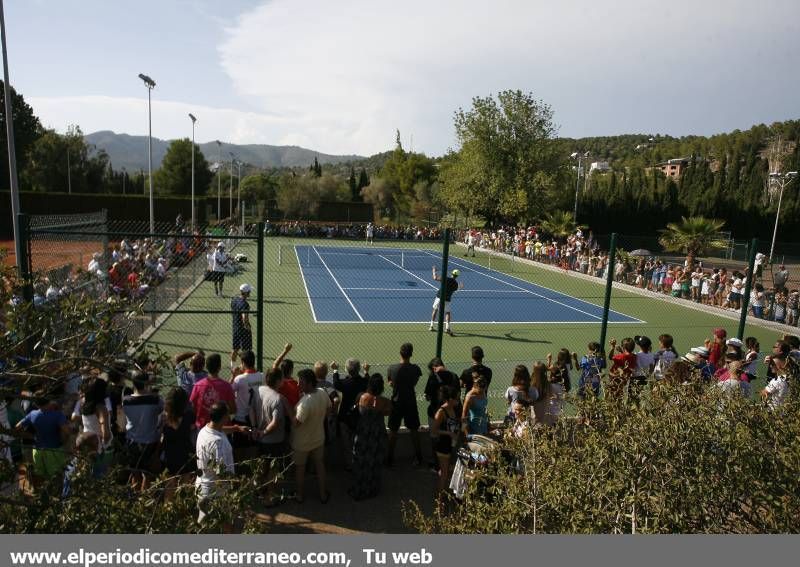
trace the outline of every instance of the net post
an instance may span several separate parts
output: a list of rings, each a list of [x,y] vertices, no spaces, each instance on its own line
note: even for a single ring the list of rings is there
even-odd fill
[[[404,256],[404,252],[405,251],[401,250],[401,267],[404,268],[405,268]]]
[[[442,253],[441,277],[439,297],[438,320],[438,327],[436,335],[436,356],[441,358],[442,350],[442,344],[444,329],[445,307],[445,295],[447,280],[447,276],[449,249],[450,228],[445,228],[443,239],[444,239]]]
[[[265,226],[263,222],[259,222],[257,226],[257,283],[256,287],[257,299],[256,354],[257,359],[256,363],[259,370],[263,371],[264,331],[264,306],[265,302],[264,293],[264,280],[265,276],[264,271],[265,266],[264,257],[264,234]]]
[[[744,335],[746,321],[749,307],[750,295],[753,285],[753,281],[755,277],[754,271],[755,257],[757,252],[758,242],[758,238],[753,238],[750,244],[750,253],[748,263],[748,275],[742,300],[742,306],[737,334],[737,338],[742,339]]]
[[[282,254],[283,244],[279,244],[278,247],[278,265],[281,266],[282,266]]]
[[[601,323],[600,344],[601,352],[605,352],[605,345],[610,307],[614,276],[614,269],[616,253],[616,242],[617,234],[612,232],[611,237],[609,251],[609,257],[607,267],[607,272],[605,293],[603,311]]]

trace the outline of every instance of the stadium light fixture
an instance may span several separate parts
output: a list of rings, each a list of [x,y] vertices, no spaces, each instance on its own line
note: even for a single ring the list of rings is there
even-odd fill
[[[156,85],[154,80],[148,76],[141,73],[138,76],[144,83],[148,91],[148,172],[149,196],[150,234],[155,233],[154,212],[154,202],[152,176],[152,123],[151,100],[151,91]]]
[[[195,124],[197,120],[193,114],[189,113],[188,115],[192,123],[192,146],[191,169],[191,229],[193,234],[195,230],[195,210],[196,206],[195,201]]]

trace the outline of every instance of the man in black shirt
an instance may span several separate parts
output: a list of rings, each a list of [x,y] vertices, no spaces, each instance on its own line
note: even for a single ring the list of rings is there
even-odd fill
[[[455,292],[463,287],[457,280],[460,273],[456,268],[451,273],[451,277],[446,277],[445,286],[444,310],[445,316],[445,329],[446,333],[452,336],[453,334],[450,327],[451,315],[450,303],[452,296]],[[439,289],[433,304],[433,308],[429,330],[433,332],[441,302],[441,289]],[[433,280],[441,282],[441,278],[437,273],[435,265],[432,270]]]
[[[249,318],[249,313],[250,307],[247,300],[253,289],[249,284],[245,283],[240,286],[240,297],[236,297],[231,300],[231,311],[233,316],[232,323],[232,341],[231,364],[232,368],[240,350],[245,351],[252,350],[252,333]]]
[[[389,440],[387,458],[387,464],[391,467],[399,428],[402,422],[409,431],[415,453],[415,464],[422,464],[422,455],[418,431],[420,424],[415,388],[422,374],[421,369],[417,365],[410,362],[414,347],[409,343],[404,343],[400,349],[401,363],[390,366],[387,374],[389,383],[392,387],[392,409],[388,420],[389,434]]]
[[[466,369],[461,373],[460,380],[465,395],[473,388],[473,372],[476,372],[480,375],[486,377],[487,390],[492,378],[492,370],[481,363],[484,357],[483,349],[479,346],[472,347],[471,355],[473,363],[470,367]]]

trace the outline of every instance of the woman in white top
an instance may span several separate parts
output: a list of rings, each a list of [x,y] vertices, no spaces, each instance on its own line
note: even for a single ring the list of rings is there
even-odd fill
[[[113,436],[110,425],[111,402],[107,395],[107,382],[101,378],[91,376],[83,385],[83,392],[80,398],[76,403],[72,416],[73,420],[80,418],[82,426],[84,432],[94,433],[100,441],[100,452],[108,451],[111,447],[113,440]]]

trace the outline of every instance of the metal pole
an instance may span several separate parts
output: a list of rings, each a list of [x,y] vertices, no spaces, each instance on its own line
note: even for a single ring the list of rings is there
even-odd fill
[[[241,162],[237,160],[237,207],[240,211],[241,209]]]
[[[753,237],[751,244],[751,249],[748,264],[748,275],[742,300],[742,307],[737,335],[737,338],[743,339],[744,335],[746,320],[748,312],[751,289],[754,278],[754,270],[755,258],[758,245],[758,239]]]
[[[218,158],[217,173],[218,181],[217,218],[217,222],[219,223],[221,216],[221,169],[222,165],[221,158],[221,143],[217,140],[218,148]]]
[[[233,185],[233,171],[234,159],[232,155],[231,158],[230,178],[229,193],[229,215],[230,216],[232,223],[234,219],[233,214],[233,199],[232,195]]]
[[[8,152],[13,230],[17,268],[19,276],[23,277],[26,272],[23,263],[24,256],[23,245],[20,230],[20,221],[19,216],[22,212],[20,205],[18,179],[16,163],[12,105],[12,95],[10,85],[5,26],[4,9],[2,0],[0,0],[0,33],[2,41],[2,53],[4,73],[4,101]]]
[[[782,197],[786,183],[784,178],[781,182],[781,189],[779,195],[779,200],[776,215],[773,234],[769,257],[769,261],[771,265],[772,262],[777,233],[780,213],[782,201]]]
[[[68,185],[68,194],[71,194],[71,179],[70,160],[70,156],[69,147],[67,147],[67,163]]]
[[[616,233],[612,233],[610,243],[609,257],[607,269],[607,273],[605,294],[603,312],[601,325],[600,344],[603,353],[605,350],[605,345],[610,307],[614,276],[614,270],[616,251]]]
[[[17,261],[20,272],[20,278],[23,283],[23,297],[25,301],[29,302],[33,300],[33,288],[31,278],[32,268],[30,250],[30,226],[29,217],[23,213],[17,214],[17,222],[20,230],[19,247],[19,254]]]
[[[152,88],[148,85],[148,165],[149,191],[149,207],[150,229],[151,234],[155,232],[154,219],[154,201],[152,175],[152,128],[151,105],[151,92]]]
[[[442,344],[444,329],[444,318],[447,277],[449,250],[450,232],[450,228],[445,228],[442,257],[441,274],[440,297],[438,315],[438,323],[436,347],[436,356],[440,358],[442,353]]]
[[[257,305],[256,309],[257,313],[256,344],[257,368],[263,370],[264,334],[264,325],[265,321],[264,312],[265,299],[264,294],[264,269],[265,265],[264,258],[265,239],[264,234],[265,226],[263,222],[259,222],[257,229],[257,284],[256,289]]]
[[[576,187],[575,191],[574,212],[574,217],[576,223],[577,221],[577,210],[578,204],[579,186],[581,166],[581,156],[578,156],[578,165],[576,173]]]
[[[191,232],[194,233],[195,227],[195,120],[192,115],[192,148],[191,171]]]

